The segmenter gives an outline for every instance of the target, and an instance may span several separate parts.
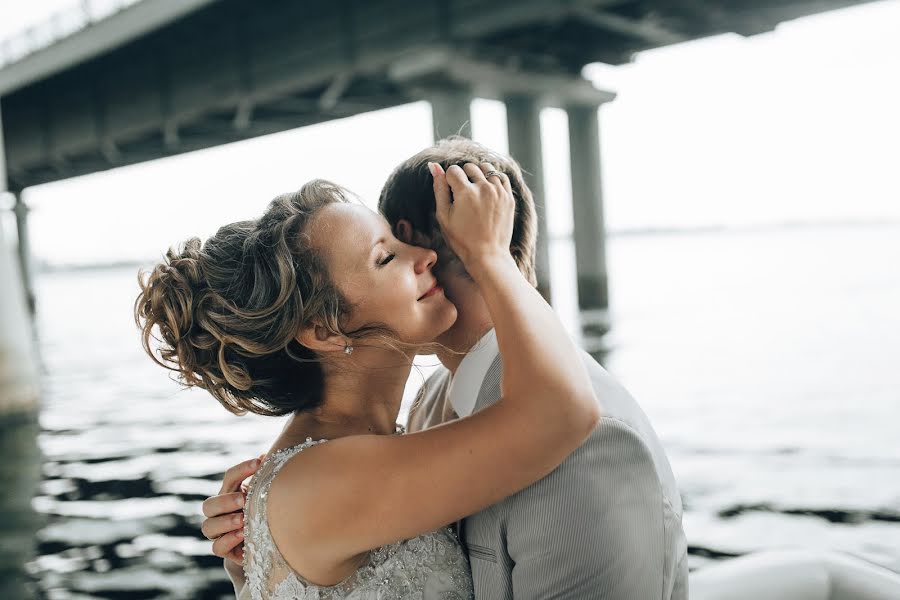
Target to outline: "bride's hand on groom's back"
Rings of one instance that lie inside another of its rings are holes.
[[[214,555],[241,564],[243,559],[243,534],[244,520],[243,509],[247,491],[244,482],[255,473],[261,463],[261,458],[254,458],[233,466],[225,472],[223,482],[218,495],[207,498],[202,504],[202,512],[206,518],[201,525],[201,531],[206,538],[213,542],[212,549]]]

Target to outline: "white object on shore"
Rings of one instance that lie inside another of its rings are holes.
[[[836,552],[816,552],[797,550],[759,552],[728,560],[693,572],[690,579],[690,595],[693,600],[900,600],[900,575],[888,569],[848,555]]]

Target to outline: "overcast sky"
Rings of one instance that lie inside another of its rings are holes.
[[[900,4],[900,0],[889,0],[782,24],[774,32],[748,38],[724,35],[638,54],[633,63],[622,67],[592,66],[585,70],[598,86],[619,92],[618,98],[601,111],[603,169],[608,225],[613,230],[644,228],[862,220],[900,220]],[[192,235],[207,236],[220,224],[257,215],[271,198],[317,176],[334,179],[373,203],[382,182],[394,165],[431,142],[430,106],[419,103],[185,155],[32,188],[24,193],[34,209],[30,223],[36,257],[56,264],[155,258],[169,245]],[[550,109],[543,114],[546,180],[551,232],[564,236],[571,227],[565,114]],[[0,39],[73,2],[31,0],[27,3],[0,0]],[[505,114],[499,102],[476,101],[473,107],[474,137],[502,151],[506,148]]]

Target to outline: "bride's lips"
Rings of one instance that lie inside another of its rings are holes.
[[[440,285],[436,283],[424,294],[418,299],[419,301],[423,300],[440,292],[443,291]]]

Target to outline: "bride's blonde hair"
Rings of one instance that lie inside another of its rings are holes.
[[[325,373],[319,356],[294,340],[300,328],[310,323],[318,323],[331,333],[356,340],[377,337],[394,348],[402,344],[385,325],[373,324],[347,332],[341,327],[353,308],[332,281],[321,252],[311,246],[307,228],[320,209],[331,204],[351,202],[349,193],[338,185],[322,180],[313,180],[297,192],[281,195],[272,201],[261,218],[225,225],[204,243],[194,237],[167,252],[164,259],[148,273],[138,273],[140,292],[134,304],[135,321],[140,329],[144,349],[156,363],[175,372],[182,385],[202,388],[210,392],[225,408],[236,414],[253,413],[276,416],[314,408],[321,404]]]

